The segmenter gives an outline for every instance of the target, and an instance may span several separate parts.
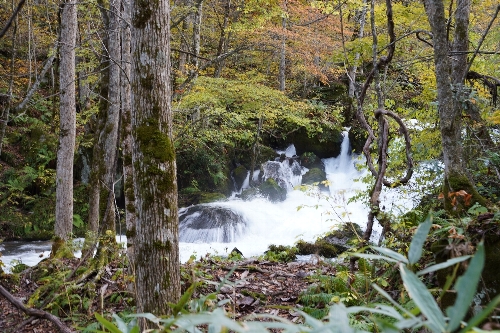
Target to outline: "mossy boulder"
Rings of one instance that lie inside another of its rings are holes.
[[[356,223],[344,223],[342,227],[317,240],[313,243],[302,241],[297,242],[297,247],[299,250],[299,254],[303,255],[312,254],[317,254],[329,258],[335,257],[351,248],[353,242],[361,237],[362,233],[361,228]]]
[[[276,151],[272,148],[268,146],[264,145],[259,145],[254,167],[258,169],[261,164],[265,162],[270,160],[274,160],[277,156]],[[242,165],[248,170],[250,170],[252,166],[252,150],[246,150],[235,154],[233,162],[236,165]]]
[[[311,152],[320,158],[324,158],[335,157],[339,155],[341,150],[341,145],[343,138],[341,131],[325,128],[323,132],[310,136],[304,128],[293,133],[289,139],[294,145],[299,156],[305,152]]]
[[[356,120],[356,122],[351,128],[349,131],[348,136],[350,143],[352,151],[357,154],[362,154],[364,145],[366,141],[367,137],[367,133],[365,129],[361,127],[361,126]]]
[[[200,191],[191,187],[180,190],[178,194],[178,203],[179,207],[186,207],[202,203],[207,203],[226,200],[227,196],[222,193],[214,192],[206,192]]]
[[[326,180],[326,173],[322,169],[316,168],[311,168],[307,173],[302,176],[302,184],[309,184],[318,183]]]
[[[222,201],[226,200],[226,196],[224,194],[220,193],[213,193],[202,192],[200,195],[199,203],[209,203],[218,201]]]
[[[303,255],[316,254],[328,258],[336,257],[343,252],[336,247],[336,246],[325,242],[321,240],[317,240],[316,242],[312,243],[306,242],[301,240],[297,243],[296,247],[298,248],[298,254]]]
[[[278,184],[273,178],[269,178],[261,184],[258,188],[261,195],[269,200],[269,201],[274,202],[280,202],[285,200],[286,198],[287,193],[286,189],[282,188]]]
[[[240,196],[241,199],[245,201],[249,201],[254,199],[255,198],[260,196],[260,192],[259,192],[258,188],[248,188],[244,190],[243,190]]]
[[[324,166],[321,160],[318,156],[311,152],[304,152],[300,157],[300,165],[309,169],[314,168],[324,169]]]
[[[240,198],[245,201],[249,201],[255,198],[259,197],[263,197],[267,199],[272,202],[280,202],[285,200],[287,195],[287,190],[281,187],[274,178],[269,178],[263,182],[257,187],[249,188],[242,191]]]
[[[467,237],[470,241],[465,241],[458,243],[450,243],[448,238],[444,238],[432,243],[431,250],[434,254],[436,263],[438,264],[457,256],[468,255],[474,255],[474,249],[481,240],[484,240],[485,256],[485,261],[483,270],[481,276],[481,281],[477,287],[477,291],[474,303],[478,306],[486,306],[492,298],[500,292],[500,251],[500,221],[496,220],[494,213],[490,212],[478,215],[475,220],[469,224],[466,231]],[[437,280],[440,287],[444,286],[449,276],[453,274],[453,267],[450,267],[437,271]],[[447,292],[441,299],[440,305],[443,310],[454,304],[456,299],[456,292]],[[466,270],[468,264],[464,261],[457,272],[457,276],[462,275]],[[469,317],[475,314],[472,308],[468,315]]]
[[[234,180],[235,186],[235,190],[237,190],[241,189],[244,182],[248,174],[248,170],[246,169],[244,165],[239,165],[239,166],[235,168],[232,172],[232,177]]]

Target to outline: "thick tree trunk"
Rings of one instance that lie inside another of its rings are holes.
[[[137,214],[135,234],[135,257],[137,300],[137,312],[150,312],[160,315],[169,313],[168,302],[177,302],[180,296],[180,278],[176,166],[174,148],[172,140],[172,120],[171,101],[169,24],[170,16],[169,1],[159,0],[154,2],[133,1],[132,14],[132,126],[134,141],[132,156],[132,162],[135,185],[135,198]],[[145,327],[144,321],[141,326]]]
[[[72,231],[73,221],[73,171],[76,129],[75,81],[75,47],[77,27],[77,10],[75,1],[71,0],[62,3],[60,46],[60,122],[59,145],[57,156],[56,183],[55,235],[58,240],[63,241],[68,240]],[[55,241],[53,249],[56,250],[58,242]]]
[[[461,120],[462,114],[462,107],[459,100],[460,94],[455,94],[451,87],[462,89],[464,77],[463,71],[466,67],[466,55],[456,57],[452,65],[449,61],[449,42],[447,37],[446,20],[444,14],[443,0],[425,0],[425,7],[433,35],[434,58],[437,89],[438,107],[443,153],[443,160],[445,167],[444,196],[446,208],[450,210],[457,207],[452,207],[449,193],[454,193],[463,190],[472,195],[474,201],[485,204],[485,200],[478,193],[474,185],[467,175],[464,167],[461,137],[462,124]],[[468,20],[470,12],[470,0],[458,0],[455,21],[455,35],[453,46],[453,52],[465,52],[468,48]]]

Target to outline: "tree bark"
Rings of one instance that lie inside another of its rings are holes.
[[[132,128],[134,141],[132,153],[132,162],[135,186],[135,198],[137,215],[134,239],[135,243],[135,256],[137,303],[137,312],[150,312],[163,316],[171,311],[166,304],[177,302],[180,296],[180,273],[176,168],[175,155],[172,137],[172,124],[170,66],[170,15],[169,0],[159,0],[151,2],[139,0],[134,0],[132,10],[132,86]],[[144,329],[148,324],[143,321],[141,325]]]
[[[280,58],[278,78],[279,84],[279,90],[281,91],[285,91],[286,85],[286,32],[287,26],[286,21],[286,17],[282,17],[282,34],[281,39]],[[284,11],[286,14],[287,10],[287,1],[285,1],[284,4]]]
[[[89,221],[90,229],[94,234],[100,230],[104,235],[106,230],[111,230],[114,236],[116,225],[116,216],[114,187],[116,171],[118,144],[118,136],[120,109],[120,66],[121,58],[120,35],[120,0],[111,0],[109,4],[109,11],[103,12],[102,16],[107,28],[107,35],[105,45],[107,49],[107,55],[103,61],[103,65],[108,68],[103,73],[102,92],[100,109],[98,138],[97,143],[94,147],[91,187],[91,195],[89,207]]]
[[[225,7],[224,15],[224,19],[221,27],[219,28],[221,29],[218,48],[217,51],[217,57],[227,52],[228,48],[229,40],[229,35],[228,28],[230,20],[231,6],[231,0],[226,0]],[[214,73],[214,77],[217,78],[221,76],[222,70],[224,66],[224,59],[221,59],[215,63],[216,67]]]
[[[56,179],[56,201],[55,224],[55,234],[57,240],[64,241],[68,240],[72,231],[73,221],[73,171],[76,129],[75,79],[75,49],[77,26],[77,13],[76,2],[73,0],[69,0],[62,3],[60,46],[60,120],[59,146],[57,156]],[[53,249],[54,255],[58,245],[56,241]]]
[[[129,275],[135,275],[134,248],[134,234],[136,219],[135,201],[134,192],[134,181],[132,163],[132,150],[133,140],[132,136],[131,91],[130,81],[131,69],[131,54],[130,50],[131,44],[130,14],[131,8],[130,0],[122,0],[122,28],[121,32],[122,48],[122,54],[121,91],[121,112],[122,140],[121,145],[122,149],[125,209],[126,209],[125,219],[127,234],[127,254],[129,261]],[[130,291],[135,294],[135,288],[129,286]]]
[[[464,167],[461,136],[462,125],[461,127],[462,108],[458,91],[463,89],[464,70],[466,66],[466,54],[456,57],[453,64],[450,64],[448,55],[450,50],[444,13],[443,0],[425,0],[425,7],[433,35],[434,58],[437,89],[438,109],[445,171],[444,188],[445,209],[452,210],[457,209],[451,203],[451,199],[448,193],[455,193],[463,189],[473,196],[473,201],[485,205],[485,199],[479,195],[473,183],[469,178]],[[468,50],[468,21],[470,13],[470,0],[458,0],[455,18],[455,31],[452,52],[459,52]]]

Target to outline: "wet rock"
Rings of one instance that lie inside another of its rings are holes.
[[[304,167],[309,168],[307,169],[317,168],[324,169],[324,166],[321,160],[318,156],[311,152],[304,152],[300,157],[300,164]]]
[[[206,243],[213,242],[220,242],[227,243],[235,241],[243,232],[246,226],[246,220],[240,215],[227,208],[213,205],[197,205],[179,210],[179,238],[181,242],[187,242],[191,243],[200,242]]]
[[[336,230],[322,238],[317,240],[313,243],[300,241],[296,244],[300,255],[316,254],[327,258],[331,258],[335,257],[351,248],[350,242],[362,236],[361,228],[356,223],[345,223],[342,227]]]
[[[240,196],[241,199],[245,201],[249,201],[254,199],[260,196],[260,193],[258,189],[256,188],[249,188],[244,190],[243,190]]]
[[[263,183],[258,187],[260,194],[267,199],[272,202],[280,202],[286,200],[287,190],[279,185],[273,178],[269,178]]]
[[[242,186],[247,177],[248,173],[248,170],[243,165],[239,165],[238,167],[233,170],[232,175],[235,185],[235,188],[237,191],[242,188]]]
[[[318,168],[311,168],[309,171],[302,176],[302,184],[309,184],[318,183],[326,180],[326,172]]]

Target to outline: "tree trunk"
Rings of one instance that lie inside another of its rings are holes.
[[[73,221],[73,171],[76,129],[75,79],[75,49],[77,26],[77,9],[75,0],[70,0],[62,3],[60,43],[60,122],[59,145],[57,156],[56,183],[55,235],[57,240],[62,241],[68,240],[72,231]],[[56,241],[53,250],[54,255],[59,244]]]
[[[131,56],[130,49],[131,45],[130,14],[131,7],[130,0],[122,0],[122,28],[121,32],[122,48],[122,60],[121,64],[122,68],[121,77],[121,96],[122,140],[121,144],[123,157],[123,166],[124,188],[125,207],[126,211],[125,218],[127,234],[127,254],[129,261],[129,274],[135,275],[134,252],[134,235],[135,231],[136,215],[134,193],[134,181],[132,163],[132,148],[133,140],[132,136],[131,111],[131,88],[130,84],[131,66]],[[135,293],[135,288],[129,287],[130,291]]]
[[[179,54],[179,70],[184,76],[187,72],[187,66],[189,62],[189,58],[190,46],[187,38],[186,37],[193,20],[192,13],[188,13],[182,21],[181,29],[181,35],[180,48],[181,52]],[[181,2],[183,7],[190,8],[192,5],[192,0],[185,0]]]
[[[446,20],[444,14],[443,0],[425,0],[425,7],[433,35],[434,58],[437,89],[438,107],[443,153],[443,160],[445,167],[444,194],[445,206],[448,210],[457,209],[452,204],[449,194],[464,190],[473,196],[472,202],[478,202],[482,204],[486,204],[485,200],[478,193],[473,183],[468,177],[464,167],[461,137],[461,127],[462,107],[459,99],[461,94],[455,94],[452,88],[462,87],[464,78],[463,71],[466,67],[466,55],[457,57],[454,64],[449,63],[449,42],[447,37]],[[468,49],[468,22],[470,6],[469,0],[458,0],[455,21],[455,35],[452,52],[462,52]]]
[[[286,28],[286,17],[282,17],[282,32],[281,41],[280,58],[278,78],[279,84],[279,90],[281,91],[285,91],[286,85]],[[284,6],[284,10],[286,14],[287,8],[287,1],[285,1]]]
[[[0,116],[0,161],[1,158],[3,143],[8,122],[9,122],[10,113],[12,105],[12,100],[14,80],[14,68],[16,55],[17,35],[17,13],[15,13],[15,17],[13,14],[12,20],[14,24],[12,35],[12,50],[10,70],[11,74],[9,82],[9,89],[5,99],[1,100],[4,107]],[[8,25],[12,24],[12,21]]]
[[[199,62],[199,57],[201,46],[201,32],[202,14],[202,10],[203,2],[198,0],[197,4],[196,11],[194,15],[193,30],[193,48],[194,56],[192,62],[194,66],[196,71],[198,72]]]
[[[171,88],[170,75],[170,29],[169,25],[170,15],[169,1],[159,0],[153,2],[133,1],[132,14],[132,41],[131,45],[132,61],[132,130],[134,141],[132,153],[132,162],[135,186],[134,185],[137,216],[134,239],[135,243],[135,255],[137,302],[137,312],[150,312],[160,315],[169,313],[168,302],[176,303],[180,296],[180,274],[176,166],[172,134]],[[141,325],[144,329],[148,325],[143,321]]]
[[[96,235],[99,229],[104,236],[106,230],[111,230],[113,235],[115,234],[116,214],[115,206],[114,185],[116,172],[120,107],[120,65],[121,59],[119,10],[120,5],[118,0],[110,0],[109,11],[103,11],[102,16],[107,28],[107,35],[105,45],[107,49],[107,55],[103,61],[103,67],[107,68],[102,75],[101,101],[98,120],[98,138],[97,143],[94,147],[93,162],[91,182],[91,193],[89,207],[89,222],[90,230]]]
[[[225,7],[223,25],[219,28],[221,29],[218,48],[217,51],[217,57],[227,52],[228,48],[229,38],[229,32],[227,31],[230,19],[231,5],[231,0],[226,0],[226,4]],[[224,59],[220,59],[222,60],[217,61],[215,65],[216,65],[214,76],[216,78],[220,77],[222,70],[224,66]]]

